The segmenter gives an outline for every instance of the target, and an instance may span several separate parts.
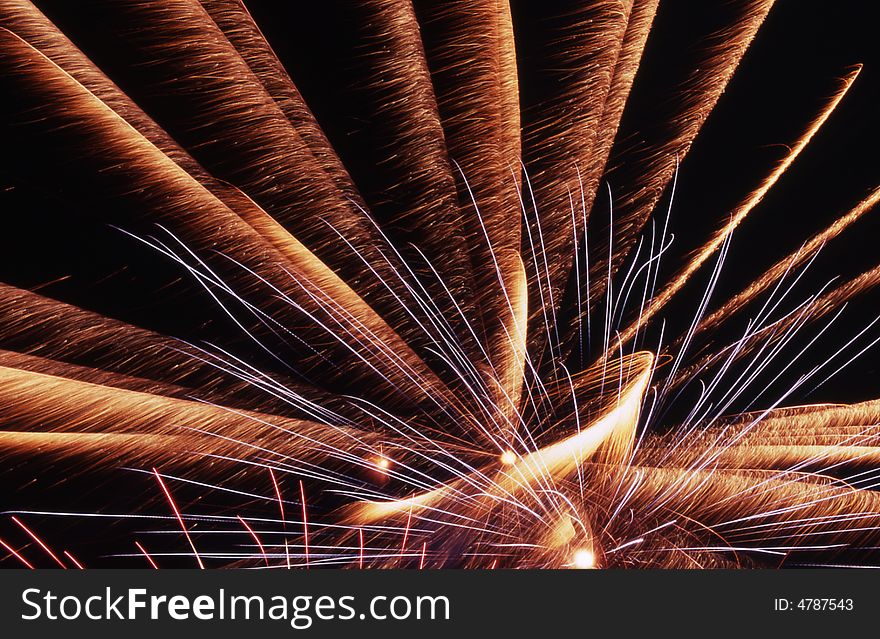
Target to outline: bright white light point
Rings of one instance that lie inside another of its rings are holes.
[[[517,456],[512,450],[506,450],[501,454],[500,459],[501,463],[505,465],[513,465],[517,460]]]
[[[376,462],[377,467],[383,470],[387,470],[390,466],[390,461],[384,457],[380,457]]]
[[[573,558],[573,566],[578,569],[590,569],[595,568],[595,554],[589,550],[583,549],[575,551]]]

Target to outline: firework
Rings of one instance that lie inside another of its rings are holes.
[[[794,405],[799,393],[835,375],[880,339],[873,323],[856,326],[813,364],[814,344],[837,323],[846,303],[880,283],[879,267],[801,295],[798,285],[823,248],[870,213],[880,197],[880,187],[727,299],[714,300],[735,233],[816,137],[858,80],[862,67],[840,68],[840,80],[774,165],[693,252],[679,251],[676,271],[668,271],[678,171],[772,6],[771,0],[722,2],[689,37],[690,65],[671,74],[655,110],[635,125],[624,117],[661,4],[656,0],[510,4],[505,0],[358,2],[311,12],[315,51],[336,76],[316,83],[303,60],[284,65],[240,0],[0,1],[0,119],[5,147],[0,188],[26,239],[0,282],[0,448],[8,481],[27,497],[6,507],[2,544],[10,564],[167,566],[488,568],[725,567],[865,561],[880,540],[878,403]],[[688,307],[683,330],[667,327],[665,313],[676,304]],[[745,309],[752,313],[740,334],[728,329]]]

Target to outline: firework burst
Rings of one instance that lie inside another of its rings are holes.
[[[879,332],[872,323],[855,327],[815,365],[812,345],[836,323],[848,301],[880,283],[880,267],[802,295],[798,284],[821,250],[875,207],[880,187],[726,300],[713,300],[737,229],[801,155],[857,81],[861,68],[849,68],[781,158],[695,251],[678,253],[677,271],[669,271],[678,171],[772,5],[770,0],[721,2],[687,44],[696,52],[661,100],[638,145],[621,121],[658,11],[658,0],[518,4],[500,0],[358,2],[314,12],[315,29],[339,32],[331,47],[315,51],[337,75],[304,98],[295,82],[309,73],[283,65],[240,0],[0,1],[0,118],[6,150],[1,175],[4,198],[34,236],[0,283],[0,444],[9,483],[36,497],[7,511],[2,541],[10,563],[72,567],[122,561],[147,566],[495,568],[710,567],[865,562],[880,540],[879,403],[790,405],[871,347]],[[681,332],[667,327],[665,313],[695,286],[699,291]],[[338,102],[319,123],[306,103]],[[729,328],[746,308],[750,317],[740,334]]]

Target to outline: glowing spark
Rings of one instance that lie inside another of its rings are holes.
[[[236,516],[257,544],[260,550],[264,560],[267,567],[269,567],[269,559],[264,547],[261,541],[255,532],[247,522],[239,515]]]
[[[500,457],[500,461],[503,465],[508,466],[515,464],[518,458],[514,452],[508,449],[503,452]]]
[[[16,517],[12,516],[12,520],[28,534],[61,568],[68,568],[47,545],[33,532]]]
[[[282,521],[285,521],[285,517],[283,501],[281,495],[280,489],[273,470],[269,467],[269,472],[274,488],[276,496],[277,502],[279,506],[280,513]]]
[[[575,568],[580,569],[592,569],[596,567],[596,561],[594,553],[592,551],[585,549],[579,549],[574,554],[572,563]]]
[[[9,545],[2,539],[0,539],[0,543],[9,553],[15,557],[27,567],[30,569],[34,569],[34,566],[30,563],[20,554],[13,548]]]
[[[83,570],[84,566],[68,551],[64,549],[63,553],[78,569]]]
[[[287,528],[286,520],[284,510],[283,500],[281,495],[280,488],[271,466],[268,470],[275,490],[276,498],[278,503],[284,531],[286,532]],[[291,565],[288,542],[285,534],[284,544],[285,542],[285,553],[287,568],[290,569]]]
[[[204,565],[191,537],[178,508],[169,490],[165,484],[157,469],[153,468],[153,472],[165,496],[168,501],[177,520],[192,550],[200,568],[204,570]]]
[[[158,565],[156,563],[139,541],[135,541],[135,544],[150,564],[154,569],[158,569]]]

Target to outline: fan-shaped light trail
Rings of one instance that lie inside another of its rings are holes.
[[[1,544],[11,565],[74,567],[113,565],[284,568],[487,568],[740,567],[787,564],[868,565],[880,539],[880,413],[876,403],[785,406],[798,391],[835,375],[878,341],[874,323],[855,327],[818,365],[802,365],[851,300],[880,283],[880,266],[794,299],[821,249],[858,226],[880,200],[878,188],[725,301],[713,300],[737,228],[819,134],[860,74],[856,66],[771,171],[696,252],[675,256],[671,234],[677,173],[773,4],[766,0],[740,0],[707,10],[706,22],[683,32],[688,64],[667,60],[655,109],[630,105],[662,0],[587,0],[566,6],[488,0],[356,2],[340,13],[315,5],[308,21],[291,25],[291,47],[307,41],[341,77],[335,85],[295,55],[279,58],[242,0],[106,1],[0,0],[0,93],[0,133],[5,141],[0,187],[28,256],[0,287],[0,454],[11,478],[39,502],[4,506]],[[712,272],[683,330],[663,314],[706,269]],[[716,337],[717,328],[759,305],[738,339]],[[661,262],[682,264],[670,279],[660,279]]]

